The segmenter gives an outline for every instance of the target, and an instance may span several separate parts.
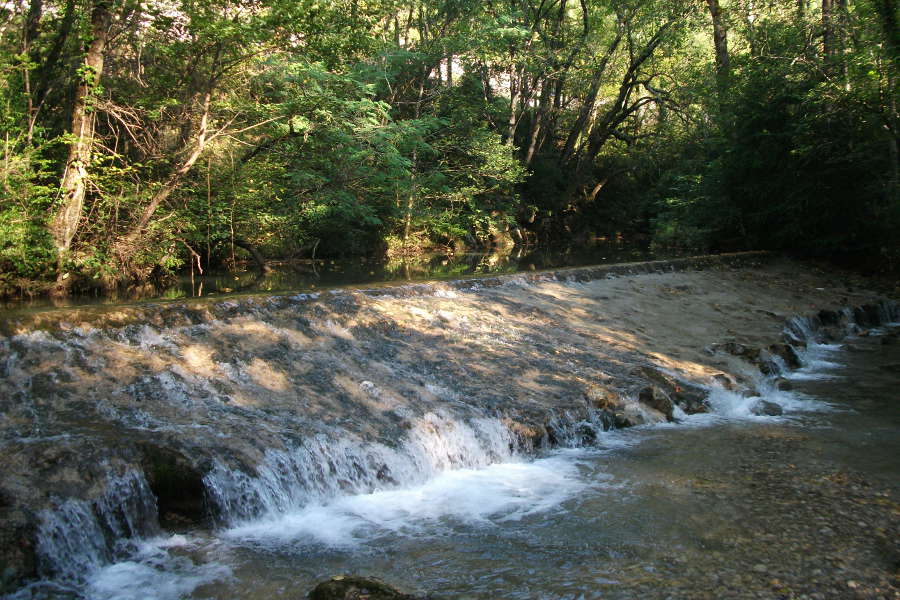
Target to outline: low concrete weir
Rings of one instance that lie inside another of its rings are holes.
[[[518,283],[534,284],[541,282],[583,282],[600,279],[645,274],[721,268],[755,267],[775,259],[776,255],[769,252],[754,251],[651,261],[566,268],[423,283],[391,284],[374,287],[353,287],[303,293],[235,296],[224,301],[220,298],[181,300],[161,303],[151,302],[133,305],[97,306],[83,306],[71,308],[12,311],[0,318],[0,334],[8,336],[40,330],[121,327],[131,324],[145,324],[172,326],[189,322],[197,324],[207,321],[234,316],[244,310],[253,311],[262,306],[270,307],[326,301],[330,297],[348,295],[409,297],[434,295],[442,290],[470,291]]]
[[[774,409],[762,400],[789,412],[795,405],[772,383],[781,372],[813,359],[814,345],[900,319],[897,304],[876,295],[825,282],[820,275],[765,253],[743,253],[359,290],[34,313],[11,317],[0,340],[0,447],[4,474],[0,487],[0,558],[3,562],[2,592],[10,592],[37,578],[83,595],[89,570],[133,556],[144,541],[166,529],[190,527],[230,531],[330,503],[334,499],[425,486],[446,473],[544,457],[550,448],[603,445],[605,430],[675,422],[697,412],[752,418]],[[552,489],[570,489],[555,479],[553,463],[535,463],[532,478]],[[212,570],[196,577],[197,585],[222,573]],[[511,507],[528,495],[504,500]],[[407,497],[411,511],[424,506]]]

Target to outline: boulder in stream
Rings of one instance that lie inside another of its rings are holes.
[[[793,369],[797,369],[803,366],[795,349],[791,345],[783,343],[769,345],[769,352],[774,355],[780,357],[788,368]]]
[[[417,596],[404,593],[375,578],[349,575],[339,575],[317,585],[308,595],[309,600],[438,600],[431,596]]]
[[[684,382],[654,367],[644,365],[631,371],[633,375],[650,381],[663,392],[672,403],[678,406],[687,414],[705,413],[709,411],[709,406],[707,402],[707,390],[698,385]],[[656,400],[652,400],[652,403],[645,402],[643,397],[640,398],[642,402],[664,413],[670,421],[674,418],[670,412],[656,405]],[[647,398],[652,398],[652,393]],[[664,401],[661,406],[665,407]],[[642,389],[641,394],[645,393]]]
[[[752,406],[750,410],[752,414],[759,416],[779,416],[783,414],[783,409],[779,404],[766,400],[760,400]]]
[[[674,421],[674,404],[668,394],[660,387],[655,385],[651,385],[641,389],[639,393],[639,401],[643,404],[663,414],[667,421]]]

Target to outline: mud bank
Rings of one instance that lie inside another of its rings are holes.
[[[197,303],[36,313],[7,320],[0,344],[0,558],[4,593],[37,576],[77,585],[82,575],[128,551],[127,542],[188,525],[214,527],[345,493],[360,493],[423,480],[448,469],[483,466],[516,454],[535,453],[552,446],[591,444],[603,429],[678,419],[679,414],[709,410],[708,392],[722,387],[751,397],[764,380],[798,359],[788,343],[801,346],[809,335],[838,337],[851,328],[870,327],[895,316],[883,298],[764,254],[743,254],[355,291]],[[814,317],[790,322],[794,314]]]

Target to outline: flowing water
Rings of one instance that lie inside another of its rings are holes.
[[[900,462],[900,412],[895,391],[900,380],[900,345],[883,344],[880,336],[855,336],[840,344],[819,344],[810,339],[802,369],[788,374],[794,389],[782,392],[763,379],[757,388],[786,409],[782,417],[754,416],[749,408],[757,401],[720,389],[710,389],[713,413],[681,417],[681,423],[598,432],[595,444],[580,448],[578,435],[531,458],[517,448],[500,422],[489,418],[465,422],[432,413],[396,446],[373,444],[362,447],[318,438],[291,452],[270,452],[254,478],[221,465],[206,475],[205,484],[224,518],[215,532],[186,528],[174,534],[130,523],[122,514],[140,514],[149,495],[139,476],[125,476],[109,491],[97,518],[87,518],[76,502],[45,518],[43,553],[56,568],[47,573],[51,579],[20,591],[14,598],[167,599],[247,599],[300,598],[319,581],[341,572],[377,576],[398,587],[453,598],[609,598],[666,597],[672,585],[675,597],[726,597],[754,586],[775,586],[792,577],[810,583],[823,576],[819,557],[807,563],[804,557],[842,537],[833,524],[818,522],[829,509],[821,493],[806,513],[808,491],[851,473],[896,493]],[[122,541],[111,553],[94,541],[111,533]],[[377,472],[363,470],[359,464],[387,465]],[[132,508],[116,512],[114,504],[125,499]],[[788,473],[784,481],[771,479],[778,472]]]

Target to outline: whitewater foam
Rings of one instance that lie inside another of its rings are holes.
[[[226,539],[242,543],[298,546],[321,545],[350,550],[387,534],[410,536],[434,535],[442,529],[456,525],[476,525],[489,526],[493,523],[520,520],[530,515],[554,510],[588,486],[580,476],[577,459],[563,452],[536,460],[497,463],[477,468],[468,468],[446,471],[420,485],[340,497],[326,503],[314,503],[284,514],[272,515],[228,529],[221,534]]]

